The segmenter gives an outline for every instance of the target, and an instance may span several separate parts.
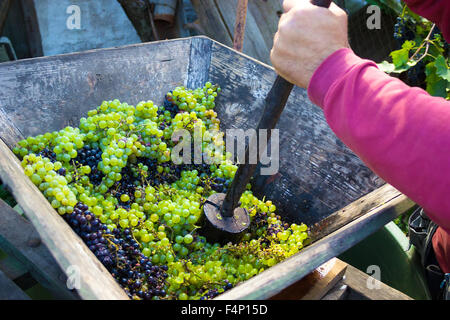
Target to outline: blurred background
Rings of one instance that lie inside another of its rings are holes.
[[[52,55],[166,39],[178,38],[196,35],[205,35],[226,45],[232,46],[237,0],[39,0],[0,0],[0,9],[1,61]],[[349,13],[349,29],[351,45],[355,52],[363,57],[372,59],[378,62],[386,58],[396,45],[393,35],[395,19],[402,7],[400,1],[392,0],[367,1],[363,0],[337,0],[334,2]],[[280,0],[249,0],[243,53],[270,65],[269,53],[282,9]],[[369,30],[366,25],[369,14],[366,8],[375,3],[381,7],[381,28]]]

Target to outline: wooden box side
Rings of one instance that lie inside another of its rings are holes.
[[[265,196],[274,202],[288,220],[310,224],[317,223],[336,211],[366,194],[382,186],[384,182],[364,165],[362,161],[336,137],[328,125],[321,109],[313,105],[308,98],[306,90],[295,86],[277,125],[279,132],[279,172],[271,176],[257,176],[259,169],[255,175],[253,190],[259,196]],[[263,109],[263,100],[270,89],[276,76],[273,68],[218,43],[214,42],[212,47],[210,73],[209,78],[211,82],[219,84],[223,90],[217,100],[217,110],[223,130],[234,128],[247,130],[256,127]]]
[[[360,216],[352,221],[347,221],[343,226],[334,231],[326,230],[329,234],[325,233],[317,240],[298,253],[268,269],[217,297],[216,299],[225,300],[252,300],[269,299],[307,275],[322,264],[345,251],[375,232],[384,225],[399,215],[411,209],[415,204],[404,195],[390,185],[386,184],[338,211],[333,215],[341,215],[345,212],[349,217]],[[371,207],[367,211],[363,209],[367,202]]]
[[[287,214],[304,220],[308,206],[302,204],[301,197],[315,200],[308,204],[312,217],[319,221],[332,221],[330,217],[336,217],[330,228],[320,228],[315,240],[322,239],[298,254],[244,283],[223,296],[233,298],[267,298],[299,279],[318,266],[363,238],[394,217],[411,203],[388,184],[363,198],[370,197],[371,203],[363,208],[353,203],[333,215],[332,205],[339,209],[339,198],[353,190],[353,196],[359,198],[366,189],[354,187],[344,176],[354,173],[345,167],[336,167],[336,172],[329,173],[325,164],[343,151],[342,160],[350,161],[344,156],[357,158],[347,149],[335,141],[332,134],[324,132],[326,123],[318,109],[310,106],[305,92],[296,87],[286,109],[286,115],[280,122],[280,128],[302,128],[299,134],[287,132],[286,137],[281,134],[286,131],[280,129],[281,142],[280,150],[285,146],[293,148],[295,143],[304,149],[288,156],[288,168],[281,162],[280,177],[266,177],[264,181],[256,180],[256,187],[272,199],[291,208],[289,211],[279,205]],[[247,129],[255,127],[261,112],[255,102],[261,103],[276,75],[271,68],[204,37],[196,37],[189,39],[169,42],[183,52],[183,62],[179,67],[180,74],[171,82],[166,82],[153,91],[161,99],[163,94],[175,86],[183,84],[191,88],[199,87],[207,80],[218,83],[224,88],[218,101],[218,112],[224,128],[234,127]],[[81,269],[83,275],[81,297],[89,299],[118,299],[126,298],[123,291],[95,257],[50,205],[39,191],[23,173],[17,160],[5,144],[0,141],[0,176],[10,188],[63,270],[69,266],[86,260]],[[102,80],[92,87],[82,85],[87,79],[74,77],[72,81],[77,81],[84,89],[77,94],[84,95],[92,91],[90,100],[81,102],[86,110],[77,109],[76,95],[70,104],[64,103],[51,110],[30,110],[33,117],[29,128],[25,118],[31,117],[11,108],[12,103],[3,92],[0,96],[0,136],[10,147],[23,137],[22,133],[37,134],[45,132],[54,125],[55,130],[71,124],[76,124],[84,112],[99,104],[104,98],[98,98],[103,91],[119,94],[112,97],[128,103],[135,103],[142,99],[148,99],[148,94],[139,89],[112,89]],[[74,113],[69,123],[56,119],[55,123],[47,121],[54,112],[67,110]],[[358,172],[361,176],[361,184],[372,175],[361,163],[357,163]],[[347,184],[338,188],[333,181],[324,182],[322,174],[331,179],[335,175]],[[326,199],[318,189],[326,187],[331,190]],[[48,75],[49,83],[55,85],[64,83],[61,78],[57,81]],[[355,237],[349,237],[349,231],[366,230]],[[170,60],[168,68],[172,71],[179,65]],[[308,183],[318,183],[317,188],[306,189]],[[120,85],[120,81],[114,78],[109,84]],[[66,96],[58,91],[55,101]],[[259,290],[258,283],[263,283],[267,290]],[[160,66],[165,65],[165,58],[156,62]],[[92,273],[84,274],[85,267],[92,269]],[[372,182],[368,188],[375,189],[378,185]],[[0,84],[4,69],[0,65]],[[322,217],[319,210],[329,210]],[[144,88],[148,91],[151,84],[145,83]],[[331,141],[336,143],[333,147],[327,146]],[[100,50],[100,55],[104,58],[106,53]],[[46,96],[40,92],[41,102]],[[349,223],[361,214],[364,215],[351,223]],[[330,243],[335,245],[334,250],[330,250]],[[319,168],[308,173],[315,165]],[[365,223],[372,223],[370,227],[365,228]],[[295,106],[291,101],[302,102]],[[336,174],[342,169],[345,175]],[[30,94],[37,89],[27,89]],[[97,100],[89,106],[84,104]],[[28,75],[33,68],[22,66],[28,68]],[[10,87],[9,92],[14,92],[14,88]],[[345,203],[351,202],[347,196]],[[32,123],[45,125],[40,127]],[[184,47],[177,47],[184,42]],[[54,57],[56,64],[59,57]]]
[[[11,190],[13,195],[24,211],[26,215],[38,232],[42,240],[46,245],[61,268],[70,277],[74,280],[74,284],[80,296],[85,299],[128,299],[127,295],[95,256],[56,211],[52,207],[44,196],[24,173],[19,161],[5,143],[0,138],[0,176],[4,184]]]
[[[0,85],[3,89],[0,94],[0,176],[5,185],[10,189],[46,245],[60,266],[68,275],[80,280],[79,295],[85,299],[128,299],[125,293],[104,267],[82,241],[52,207],[38,189],[23,172],[18,160],[10,150],[17,142],[27,136],[41,134],[48,131],[59,130],[68,125],[76,126],[80,118],[103,101],[117,98],[123,102],[134,104],[142,100],[152,99],[157,103],[162,103],[164,94],[177,85],[184,85],[188,79],[191,39],[184,39],[147,44],[141,44],[118,48],[95,50],[79,53],[25,60],[0,65]]]
[[[187,39],[155,42],[108,49],[103,49],[3,63],[0,68],[0,119],[13,123],[22,135],[26,137],[61,129],[69,125],[77,127],[80,118],[86,116],[87,111],[96,108],[105,100],[118,99],[122,102],[134,105],[143,100],[152,100],[159,104],[163,102],[164,95],[174,87],[186,83],[188,72],[191,39]],[[0,126],[0,136],[4,137],[8,132]]]

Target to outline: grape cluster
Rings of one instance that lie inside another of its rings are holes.
[[[410,40],[414,40],[415,37],[414,26],[410,21],[406,19],[401,17],[397,17],[396,19],[396,23],[394,26],[394,37],[397,41],[400,47],[405,41]]]
[[[180,111],[176,103],[175,105],[173,98],[172,91],[165,96],[165,97],[163,105],[164,108],[160,108],[158,112],[161,114],[162,113],[165,111],[169,111],[172,117],[173,117]]]
[[[227,191],[227,187],[228,187],[230,183],[228,180],[221,178],[215,177],[217,178],[212,179],[210,185],[211,189],[217,192],[222,193],[226,193]]]
[[[403,81],[410,86],[420,87],[424,89],[426,89],[426,77],[425,68],[425,64],[422,59],[414,66],[409,69],[406,73],[406,77]]]
[[[89,145],[85,145],[82,149],[78,151],[78,155],[74,160],[75,162],[83,166],[88,166],[92,169],[88,176],[91,183],[98,186],[102,180],[104,175],[97,167],[102,158],[101,159],[102,152],[100,148],[93,148]]]
[[[167,294],[164,289],[164,282],[168,275],[166,272],[169,268],[165,265],[159,266],[153,264],[140,250],[140,245],[133,237],[130,229],[119,230],[115,228],[112,233],[116,237],[113,240],[114,245],[119,249],[116,252],[116,266],[110,269],[112,274],[123,288],[130,298],[150,300],[156,297],[163,297]]]
[[[110,233],[107,227],[96,218],[94,214],[90,212],[88,206],[80,202],[79,201],[74,208],[73,212],[64,216],[65,219],[75,232],[82,238],[85,243],[100,261],[104,265],[108,268],[113,265],[115,258],[109,248],[107,239],[105,236]]]
[[[130,298],[138,298],[147,300],[166,295],[164,288],[164,281],[167,276],[167,266],[154,266],[145,255],[142,254],[139,243],[133,238],[130,229],[121,230],[117,229],[109,230],[106,225],[100,222],[93,213],[89,211],[88,206],[80,202],[75,207],[73,212],[64,216],[65,219],[72,228],[83,240],[88,247],[106,268],[110,271],[113,276],[123,288]]]
[[[208,290],[201,296],[200,300],[212,299],[219,295],[220,293],[228,290],[234,287],[233,286],[228,280],[225,280],[224,283],[225,283],[220,290],[217,288],[213,288]]]
[[[141,101],[135,106],[115,100],[105,101],[82,118],[78,128],[67,127],[62,130],[27,138],[19,142],[14,151],[21,159],[24,172],[43,193],[53,207],[68,223],[109,271],[130,297],[136,299],[210,299],[298,252],[308,241],[307,225],[285,224],[276,213],[276,206],[269,200],[260,200],[252,194],[250,185],[240,198],[241,206],[249,211],[251,226],[240,242],[223,245],[208,242],[198,231],[203,205],[208,197],[217,192],[226,192],[238,168],[224,150],[223,134],[214,107],[220,88],[207,82],[204,87],[193,90],[177,87],[166,95],[164,105],[159,107],[152,101]],[[193,138],[195,130],[202,133],[201,153],[203,160],[215,158],[216,162],[188,163],[175,164],[171,160],[171,154],[178,141],[171,138],[178,128],[187,130]]]
[[[46,147],[36,155],[48,158],[51,162],[55,162],[56,160],[56,154],[48,148]]]

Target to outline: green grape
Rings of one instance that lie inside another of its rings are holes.
[[[261,200],[252,195],[250,183],[241,197],[241,206],[247,209],[250,215],[251,225],[240,241],[223,245],[209,243],[198,231],[204,200],[216,192],[222,192],[234,177],[237,167],[231,160],[231,155],[217,147],[224,146],[223,135],[220,131],[220,122],[214,108],[219,99],[220,88],[207,81],[203,87],[192,90],[178,86],[166,95],[164,106],[158,106],[152,101],[141,101],[135,106],[117,100],[105,101],[82,118],[77,128],[72,127],[19,141],[13,151],[21,159],[24,172],[40,190],[59,214],[66,217],[76,212],[78,203],[86,204],[93,215],[110,230],[128,230],[130,235],[138,244],[136,250],[151,261],[154,265],[167,267],[167,275],[162,286],[164,293],[160,298],[169,299],[190,299],[211,298],[248,279],[296,253],[309,243],[308,228],[305,224],[285,224],[276,213],[276,206],[269,200]],[[187,164],[175,165],[171,160],[171,153],[176,144],[171,139],[173,133],[180,128],[188,130],[193,137],[195,129],[202,133],[204,142],[200,145],[202,154],[213,156],[219,161],[207,165]],[[142,299],[135,292],[134,298]],[[130,291],[128,285],[120,284]],[[109,244],[115,253],[114,246]]]

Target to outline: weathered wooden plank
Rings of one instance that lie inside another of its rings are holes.
[[[232,45],[232,34],[224,22],[223,18],[214,1],[208,0],[191,0],[193,6],[198,15],[201,27],[205,31],[207,36],[219,42],[231,47]]]
[[[0,105],[0,139],[1,139],[11,148],[13,148],[17,142],[23,139],[23,135],[20,131],[9,118],[7,114],[2,110]]]
[[[258,29],[266,44],[266,47],[270,50],[273,45],[273,38],[278,28],[279,13],[282,12],[281,1],[279,0],[259,0],[255,1],[249,1],[248,9],[251,14],[256,22]],[[266,63],[270,63],[270,61],[266,61]]]
[[[26,136],[44,133],[48,131],[59,130],[69,125],[78,125],[80,119],[88,111],[100,105],[102,101],[115,99],[132,104],[151,99],[157,103],[162,103],[165,94],[175,86],[182,85],[186,82],[190,51],[190,39],[148,43],[109,49],[92,50],[80,53],[69,54],[3,63],[0,66],[0,107],[17,128]]]
[[[17,259],[10,255],[9,254],[6,258],[0,259],[0,270],[2,270],[7,277],[13,280],[22,276],[28,272],[28,271],[24,266],[24,265],[17,260]],[[0,248],[1,246],[1,238],[0,240]]]
[[[384,182],[366,167],[360,159],[337,138],[329,127],[321,109],[313,105],[308,98],[306,90],[294,86],[294,88],[277,126],[279,130],[279,172],[273,176],[256,176],[260,172],[257,170],[253,184],[254,192],[260,196],[265,195],[274,202],[288,220],[313,224],[319,221],[348,204],[375,189],[382,186]],[[210,81],[219,84],[222,90],[216,101],[216,108],[223,130],[234,128],[247,130],[256,127],[263,108],[263,102],[275,79],[276,75],[273,69],[255,60],[251,59],[215,42],[212,47],[210,74]]]
[[[247,281],[226,292],[217,298],[221,300],[248,299],[266,299],[271,297],[278,293],[283,289],[291,285],[311,272],[319,265],[340,254],[368,236],[399,215],[415,205],[405,195],[399,195],[370,211],[336,231],[310,245],[295,255],[259,274]]]
[[[209,79],[209,71],[211,59],[211,51],[212,43],[209,38],[203,37],[196,37],[192,38],[190,52],[188,72],[187,80],[185,86],[188,88],[194,89],[203,86]]]
[[[29,178],[25,176],[21,167],[15,160],[15,156],[1,140],[0,142],[0,176],[2,180],[12,191],[14,196],[38,232],[42,240],[50,251],[61,268],[64,270],[71,266],[77,266],[81,272],[78,274],[80,281],[80,287],[77,291],[83,299],[128,299],[125,293],[115,281],[104,267],[64,220],[60,217],[47,201],[40,191],[36,187]]]
[[[271,298],[273,300],[319,300],[332,288],[341,280],[347,267],[346,263],[336,258],[333,258],[320,266],[302,279],[286,288]]]
[[[53,293],[55,297],[67,299],[73,299],[78,298],[77,294],[68,290],[66,284],[67,277],[58,265],[52,255],[47,248],[41,241],[39,235],[31,223],[20,215],[2,200],[0,198],[0,247],[9,255],[8,257],[22,263],[21,271],[28,271],[45,287]],[[14,278],[23,274],[15,274]]]
[[[315,282],[314,284],[306,294],[301,297],[302,300],[319,300],[332,288],[341,280],[344,275],[346,269],[348,265],[344,262],[336,258],[332,259],[315,270],[320,276],[320,280]]]
[[[317,240],[339,229],[360,216],[373,209],[398,196],[399,196],[399,192],[387,183],[385,185],[375,190],[359,200],[355,201],[336,212],[330,215],[319,222],[311,226],[310,231],[310,236],[313,241]]]
[[[345,300],[346,297],[348,293],[348,287],[344,282],[342,278],[321,300]]]
[[[252,14],[249,10],[247,14],[246,24],[244,36],[245,36],[242,52],[268,64],[270,63],[270,50],[261,34],[257,24]],[[238,0],[215,0],[216,5],[219,10],[227,29],[231,31],[231,37],[234,38],[234,29],[236,18],[236,9],[238,4]]]
[[[30,297],[25,294],[15,283],[11,280],[0,270],[0,300],[30,300]]]
[[[347,268],[343,281],[352,290],[363,296],[364,298],[372,300],[413,300],[412,298],[405,294],[391,287],[350,265]],[[368,286],[368,282],[370,282],[370,287]]]

